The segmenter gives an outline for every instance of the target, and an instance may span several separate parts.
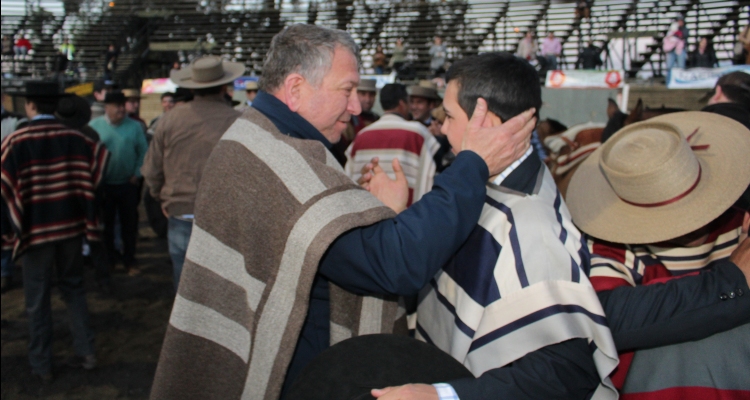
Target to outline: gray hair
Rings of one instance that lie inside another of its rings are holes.
[[[355,56],[359,69],[359,50],[357,45],[349,34],[345,31],[327,28],[314,25],[296,24],[287,27],[273,37],[272,41],[263,66],[263,72],[258,83],[259,89],[268,92],[274,91],[282,85],[286,77],[292,73],[299,73],[314,86],[318,86],[330,68],[336,47],[341,46]]]

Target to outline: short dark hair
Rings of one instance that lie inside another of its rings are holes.
[[[43,98],[30,97],[25,99],[27,103],[35,103],[36,107],[39,114],[52,114],[56,111],[57,107],[57,99]]]
[[[724,95],[732,102],[735,103],[750,107],[750,74],[740,71],[736,71],[722,76],[718,79],[716,86],[720,86]]]
[[[225,85],[219,85],[219,86],[197,89],[193,89],[193,91],[194,95],[199,96],[203,96],[214,95],[219,94]]]
[[[408,102],[408,94],[406,86],[402,84],[397,83],[393,84],[388,84],[384,85],[380,92],[380,102],[381,106],[385,111],[394,109],[398,106],[400,101]]]
[[[559,121],[554,119],[548,118],[546,120],[547,122],[554,131],[556,133],[563,132],[569,129],[568,128],[568,127]]]
[[[162,100],[166,97],[172,97],[174,101],[175,93],[169,92],[164,92],[160,97],[161,101]]]
[[[508,120],[533,107],[538,112],[542,105],[541,88],[537,72],[527,61],[505,52],[493,52],[464,58],[455,62],[448,71],[446,77],[446,82],[455,81],[458,85],[458,103],[470,119],[479,97],[483,98],[487,102],[488,110],[494,113],[504,121]]]

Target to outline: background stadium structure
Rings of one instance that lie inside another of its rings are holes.
[[[591,2],[591,19],[576,19],[574,1],[505,1],[467,0],[435,1],[354,0],[323,1],[279,0],[76,0],[2,0],[2,35],[26,34],[34,46],[33,54],[23,57],[3,56],[2,72],[19,77],[47,77],[53,69],[55,50],[66,37],[77,47],[73,64],[81,80],[97,79],[103,75],[104,55],[108,42],[115,43],[121,52],[115,78],[122,83],[137,84],[143,78],[168,76],[173,61],[188,62],[198,54],[217,54],[246,64],[248,74],[262,74],[262,62],[272,36],[284,26],[296,23],[310,23],[347,30],[360,45],[364,72],[372,72],[372,56],[377,45],[382,45],[389,56],[397,38],[403,37],[408,45],[408,58],[415,70],[425,76],[429,63],[428,49],[433,35],[442,36],[448,47],[448,59],[453,60],[483,51],[514,51],[525,31],[534,30],[540,37],[553,30],[563,43],[562,68],[574,68],[580,48],[592,39],[607,48],[613,42],[629,36],[628,44],[605,54],[609,65],[623,65],[631,76],[640,71],[661,75],[665,61],[660,42],[676,15],[683,14],[691,33],[690,50],[701,36],[712,37],[719,61],[729,64],[735,39],[750,17],[750,0],[671,0],[667,1],[597,0]]]

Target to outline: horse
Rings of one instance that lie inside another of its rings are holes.
[[[581,163],[603,143],[625,126],[661,115],[675,112],[684,111],[684,109],[662,107],[655,109],[644,107],[642,99],[638,100],[636,106],[629,114],[623,113],[612,99],[608,99],[607,113],[609,121],[605,124],[597,123],[588,123],[574,126],[564,132],[541,139],[546,147],[550,150],[550,156],[546,161],[561,194],[565,198],[568,186],[573,175]]]

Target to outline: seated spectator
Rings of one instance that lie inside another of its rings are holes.
[[[517,47],[516,56],[517,56],[526,60],[529,61],[533,60],[536,56],[537,50],[537,45],[533,35],[533,31],[528,31],[524,36],[519,43]]]
[[[618,398],[608,376],[617,366],[617,352],[595,291],[586,277],[588,258],[586,249],[548,170],[530,148],[502,173],[491,177],[486,186],[487,195],[482,214],[471,235],[453,257],[420,293],[416,322],[416,338],[433,344],[463,363],[475,376],[434,385],[443,398],[480,399]],[[489,110],[484,123],[498,126],[526,109],[542,107],[541,90],[536,72],[528,63],[508,54],[491,53],[460,59],[448,72],[444,106],[447,117],[442,128],[456,152],[461,150],[465,128],[470,124],[468,112],[479,103]],[[407,393],[424,392],[422,399],[439,399],[428,385],[408,385],[403,387],[374,390],[372,394],[380,399],[413,399]]]
[[[554,32],[549,32],[548,36],[542,40],[541,49],[541,54],[546,62],[546,70],[558,70],[558,58],[560,55],[562,50],[562,46],[559,38],[555,37]]]
[[[590,10],[592,1],[588,0],[580,0],[576,2],[575,16],[576,20],[584,19],[590,19],[591,10]]]
[[[387,63],[386,60],[386,56],[381,45],[378,44],[375,52],[373,56],[373,65],[375,74],[384,74]]]
[[[395,43],[393,51],[388,66],[397,72],[399,72],[404,64],[407,60],[406,55],[406,49],[402,38],[398,38]]]
[[[19,35],[15,43],[14,47],[14,51],[16,55],[26,55],[32,48],[32,44],[25,35]]]
[[[612,331],[633,334],[615,338],[619,351],[635,351],[621,354],[621,362],[613,379],[623,399],[665,399],[746,398],[750,393],[750,383],[746,371],[750,344],[749,338],[750,292],[750,239],[746,239],[750,216],[748,204],[737,203],[750,182],[750,130],[726,117],[702,112],[685,112],[660,116],[622,129],[587,158],[571,180],[567,198],[574,223],[590,236],[589,247],[592,254],[590,280],[599,293]],[[655,324],[648,344],[634,338],[642,329],[633,328],[634,321],[657,321],[661,315],[669,315],[673,322]],[[606,297],[620,293],[620,302],[608,301]],[[691,312],[677,310],[684,305],[692,305]],[[662,295],[642,301],[656,291],[661,291]]]
[[[734,54],[734,60],[733,60],[735,64],[743,64],[750,65],[750,24],[745,26],[742,32],[737,38],[737,42],[733,50]]]
[[[431,74],[430,78],[438,76],[445,72],[445,65],[447,57],[447,49],[440,36],[435,36],[432,44],[429,50],[429,55],[431,56],[430,69]]]
[[[3,34],[2,39],[2,50],[1,54],[4,56],[11,56],[14,54],[13,47],[13,43],[12,39],[8,36]]]
[[[346,172],[355,181],[360,178],[362,167],[369,163],[373,157],[378,157],[385,171],[393,177],[392,161],[398,160],[403,168],[409,187],[409,197],[407,206],[418,200],[432,188],[436,167],[433,157],[440,147],[437,141],[423,124],[415,121],[409,121],[408,96],[405,86],[400,84],[386,84],[380,92],[380,102],[385,114],[378,120],[361,131],[347,150]]]
[[[583,69],[592,70],[597,69],[603,65],[601,58],[602,48],[597,47],[591,40],[586,47],[582,49],[579,55],[576,65],[576,69]]]
[[[696,68],[709,68],[718,67],[719,65],[713,46],[708,37],[702,37],[695,51],[690,55],[690,66]]]

